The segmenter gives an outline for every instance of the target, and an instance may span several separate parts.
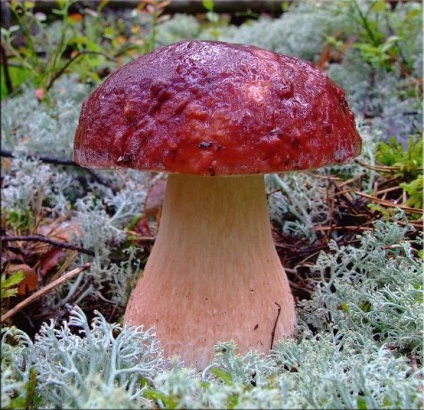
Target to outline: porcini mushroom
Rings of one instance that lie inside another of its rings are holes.
[[[83,104],[75,139],[74,158],[78,164],[91,168],[131,168],[169,173],[159,232],[142,277],[134,289],[125,313],[125,323],[134,325],[154,326],[166,354],[177,355],[200,370],[213,357],[213,345],[219,341],[235,340],[243,353],[249,350],[268,352],[273,340],[294,334],[296,319],[294,304],[287,278],[273,244],[267,206],[263,174],[313,168],[346,162],[360,153],[361,141],[343,92],[329,78],[310,63],[251,46],[202,41],[183,41],[155,50],[116,70]]]

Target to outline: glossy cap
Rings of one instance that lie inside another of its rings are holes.
[[[135,60],[112,73],[96,91],[83,104],[74,144],[74,160],[82,166],[90,168],[128,168],[200,175],[241,175],[307,169],[346,162],[359,154],[361,149],[361,139],[355,127],[354,115],[349,108],[343,92],[326,75],[310,63],[252,46],[204,41],[182,41],[158,49]]]

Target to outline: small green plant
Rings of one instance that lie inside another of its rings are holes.
[[[389,71],[394,69],[394,62],[400,62],[405,72],[410,74],[413,70],[413,59],[403,50],[411,38],[415,38],[420,26],[420,17],[421,13],[419,8],[412,8],[403,14],[394,19],[387,1],[383,0],[368,1],[362,2],[358,0],[350,0],[348,8],[348,14],[357,28],[358,40],[353,46],[360,51],[363,60],[369,64],[373,69],[383,68]]]
[[[392,65],[391,62],[396,44],[400,37],[394,36],[390,36],[379,44],[375,45],[367,42],[355,44],[354,47],[360,50],[363,59],[367,62],[373,67],[384,67],[387,69],[392,69]]]
[[[58,8],[51,10],[59,21],[47,22],[51,17],[34,11],[35,2],[27,1],[23,2],[12,0],[9,7],[18,24],[7,28],[1,28],[2,48],[2,99],[11,94],[27,80],[36,88],[38,99],[48,98],[47,93],[59,77],[66,73],[76,73],[82,82],[98,82],[117,64],[123,64],[134,55],[139,55],[154,49],[156,44],[157,26],[167,18],[163,14],[169,0],[142,0],[132,14],[127,14],[126,20],[120,19],[114,20],[103,10],[110,0],[101,0],[96,9],[84,7],[82,14],[70,12],[70,8],[78,0],[57,0]],[[141,28],[147,23],[148,29]]]
[[[33,82],[36,88],[40,88],[45,91],[50,88],[58,74],[65,68],[61,61],[67,46],[67,40],[68,28],[67,17],[69,9],[74,0],[63,0],[58,2],[59,8],[54,10],[53,13],[61,17],[62,22],[58,40],[54,45],[48,37],[46,30],[46,25],[43,20],[32,11],[36,3],[29,1],[22,2],[16,1],[10,1],[10,9],[18,24],[7,29],[1,28],[2,39],[8,52],[12,55],[16,62],[15,63]],[[42,37],[42,41],[51,46],[41,51],[39,41],[40,37]],[[25,44],[19,47],[16,42],[19,34],[22,38]],[[34,36],[34,30],[40,32],[41,36]],[[3,64],[3,70],[7,70],[9,65]],[[42,54],[46,53],[46,57]]]
[[[40,99],[44,99],[56,80],[66,72],[77,72],[85,81],[89,78],[96,82],[101,80],[97,72],[107,61],[113,59],[102,48],[100,42],[110,34],[111,27],[103,27],[99,16],[101,11],[108,2],[107,0],[102,1],[95,11],[91,12],[92,24],[88,24],[87,35],[81,31],[78,19],[70,15],[70,8],[77,0],[57,0],[58,8],[52,10],[52,14],[60,20],[47,25],[47,16],[41,13],[34,13],[35,3],[30,1],[10,1],[10,9],[17,24],[7,28],[1,28],[3,62],[2,67],[2,98],[13,93],[24,81],[30,81],[38,91],[37,95]]]
[[[388,167],[388,171],[392,173],[399,182],[399,186],[404,189],[408,196],[407,200],[402,204],[413,208],[422,209],[423,207],[423,140],[418,137],[411,137],[409,141],[406,149],[393,137],[389,143],[384,142],[380,142],[377,149],[376,158],[380,163]]]
[[[1,82],[1,98],[2,100],[12,93],[15,88],[20,86],[26,81],[30,78],[30,72],[23,67],[8,66],[7,69],[3,63],[1,66],[1,76],[0,74]]]
[[[17,287],[19,284],[24,278],[24,271],[20,270],[7,277],[5,274],[1,274],[1,297],[2,301],[5,298],[16,296],[18,290]]]
[[[407,193],[409,197],[405,202],[405,205],[418,209],[423,209],[423,194],[424,184],[423,175],[420,175],[410,183],[401,183],[400,185]]]
[[[167,0],[162,1],[158,0],[145,0],[140,4],[139,9],[146,7],[147,12],[151,18],[151,27],[150,34],[147,39],[146,44],[146,48],[145,52],[153,51],[156,45],[157,28],[158,24],[164,20],[163,12],[164,12],[165,7],[171,2]]]
[[[382,164],[393,168],[397,176],[400,176],[403,180],[407,181],[417,177],[423,171],[423,140],[417,136],[411,136],[408,142],[408,145],[405,149],[401,143],[397,141],[393,136],[389,143],[384,142],[380,142],[377,148],[376,155],[376,160]]]
[[[219,28],[219,16],[214,10],[214,1],[212,0],[203,0],[202,3],[203,7],[207,10],[206,15],[207,20],[211,23],[212,27],[211,34],[214,39],[217,40],[221,34]]]
[[[11,227],[14,231],[29,230],[33,227],[34,223],[34,216],[31,210],[27,206],[22,208],[16,208],[8,210],[4,210],[5,212],[6,226]]]
[[[399,185],[408,195],[408,199],[402,204],[418,209],[422,209],[423,205],[423,140],[419,137],[412,136],[409,140],[406,149],[393,137],[389,143],[384,142],[380,142],[377,147],[376,156],[377,161],[387,167],[387,171],[393,174],[395,178],[399,181]]]

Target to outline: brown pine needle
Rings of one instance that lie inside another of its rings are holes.
[[[367,169],[374,170],[380,172],[394,173],[400,169],[400,167],[396,166],[376,165],[372,165],[361,161],[357,159],[353,161]]]
[[[371,200],[372,201],[381,205],[389,207],[399,208],[405,211],[406,212],[412,213],[423,214],[423,210],[421,209],[409,207],[404,205],[398,204],[369,195],[362,192],[356,191],[355,192],[356,194]]]
[[[51,290],[65,282],[70,279],[76,276],[80,273],[90,268],[91,263],[87,263],[83,266],[75,269],[71,271],[66,273],[57,279],[53,281],[28,297],[26,299],[19,303],[3,315],[1,317],[1,321],[2,323],[14,316],[14,315],[27,306],[34,302],[47,293]]]

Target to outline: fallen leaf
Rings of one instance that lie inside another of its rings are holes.
[[[66,254],[66,250],[58,248],[54,248],[41,256],[40,261],[40,272],[43,277],[50,272],[54,268],[58,266],[62,261]]]
[[[24,271],[24,278],[18,285],[18,290],[17,294],[20,296],[25,296],[38,288],[38,277],[34,269],[26,264],[8,264],[7,272],[9,275],[19,271]]]
[[[69,20],[73,23],[75,23],[83,21],[83,15],[79,13],[71,13],[69,16]]]

